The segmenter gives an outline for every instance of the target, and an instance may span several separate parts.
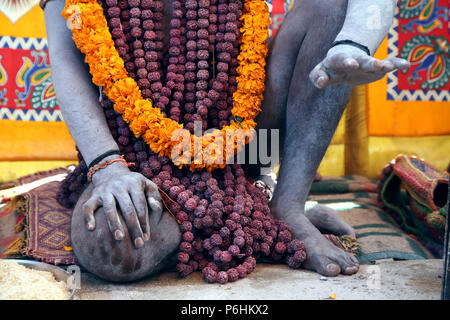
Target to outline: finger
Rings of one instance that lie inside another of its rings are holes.
[[[122,240],[124,236],[124,229],[121,222],[118,214],[115,200],[112,194],[102,197],[102,203],[106,218],[109,228],[111,232],[116,240]]]
[[[152,182],[150,180],[146,180],[146,194],[148,203],[152,211],[150,217],[153,223],[152,224],[156,226],[159,222],[161,218],[163,210],[163,206],[161,200],[159,192],[156,185]]]
[[[144,244],[143,238],[143,234],[137,215],[136,210],[130,196],[127,192],[118,192],[113,195],[119,204],[121,211],[129,232],[130,236],[133,241],[136,248],[141,248]]]
[[[90,198],[83,204],[82,209],[83,214],[85,223],[88,230],[93,231],[95,228],[95,220],[94,213],[96,209],[100,207],[101,203],[99,198],[96,196]]]
[[[394,65],[389,61],[382,61],[369,56],[365,56],[367,57],[362,58],[361,57],[362,61],[360,61],[360,69],[365,72],[376,73],[381,73],[383,74],[391,71],[394,70]]]
[[[395,69],[394,64],[389,61],[382,61],[381,64],[382,65],[381,70],[382,73],[387,73],[393,71]]]
[[[321,89],[327,86],[330,78],[329,77],[325,70],[322,68],[322,64],[318,64],[311,72],[309,77],[312,82],[317,88]]]
[[[358,69],[359,68],[359,64],[357,60],[353,57],[349,57],[347,54],[339,53],[340,54],[335,54],[328,58],[325,64],[327,68],[331,68],[337,72],[349,71]]]
[[[411,66],[410,62],[404,59],[396,57],[392,57],[385,60],[388,61],[393,64],[394,68],[395,69],[399,69],[403,71],[404,72],[406,72]]]
[[[131,198],[136,209],[138,218],[141,228],[143,232],[144,241],[149,240],[150,234],[149,215],[148,211],[148,207],[146,197],[142,189],[140,191],[136,190],[130,191]]]

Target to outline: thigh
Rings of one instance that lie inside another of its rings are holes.
[[[333,133],[350,96],[352,86],[345,84],[341,84],[318,90],[309,79],[309,75],[313,68],[324,59],[328,51],[343,25],[346,16],[347,0],[317,0],[310,6],[311,13],[315,18],[310,24],[298,54],[288,95],[286,107],[286,112],[289,116],[286,122],[286,141],[298,140],[299,137],[308,137],[312,131],[316,131],[321,135],[328,136]]]
[[[78,262],[89,271],[106,280],[118,282],[136,280],[152,274],[172,265],[176,260],[175,256],[181,239],[181,234],[178,224],[169,214],[163,213],[160,220],[150,219],[151,237],[142,248],[136,249],[133,244],[126,228],[124,239],[120,241],[114,239],[108,227],[104,211],[101,207],[95,212],[96,228],[92,231],[87,230],[81,208],[90,195],[93,189],[91,184],[83,193],[74,208],[71,225],[71,240],[73,249]],[[121,222],[125,226],[125,221],[121,217]]]
[[[246,174],[254,178],[260,177],[262,173],[261,170],[262,165],[259,158],[261,142],[267,146],[267,150],[278,149],[278,155],[283,149],[285,137],[286,121],[286,107],[292,78],[299,51],[301,47],[311,21],[309,0],[296,0],[292,9],[288,14],[281,27],[270,43],[269,48],[266,65],[265,89],[260,113],[255,120],[257,124],[256,129],[268,129],[266,141],[261,140],[262,136],[257,136],[257,149],[258,159],[256,164],[245,163],[244,168]],[[271,141],[272,130],[279,130],[278,135],[279,141]],[[249,159],[251,150],[248,144],[245,149],[245,159]],[[277,166],[278,162],[263,166],[267,168]]]
[[[262,104],[262,110],[256,120],[259,129],[283,129],[285,118],[286,105],[290,84],[298,54],[300,48],[307,31],[310,18],[308,14],[307,4],[305,0],[297,0],[284,21],[280,29],[270,43],[266,67],[266,73],[264,97]]]
[[[297,0],[286,18],[277,34],[271,43],[267,60],[264,99],[262,103],[262,110],[256,120],[260,129],[280,129],[283,140],[286,123],[287,107],[290,90],[296,92],[309,83],[309,74],[313,67],[323,59],[332,42],[341,28],[346,14],[347,0]]]
[[[313,91],[313,94],[321,93],[325,90],[310,90],[310,88],[316,89],[308,77],[313,68],[325,58],[332,44],[342,27],[344,23],[346,15],[347,4],[347,0],[315,0],[313,4],[308,5],[310,13],[315,18],[309,22],[307,32],[303,39],[302,45],[298,52],[295,65],[293,72],[293,77],[289,91],[289,95],[288,100],[294,97],[301,95],[306,91]]]

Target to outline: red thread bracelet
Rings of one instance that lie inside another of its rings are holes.
[[[133,165],[135,165],[135,163],[130,163],[125,160],[123,155],[119,158],[111,160],[107,160],[90,168],[87,176],[89,181],[92,182],[92,177],[95,172],[101,169],[105,168],[109,165],[116,162],[123,162],[129,167]]]

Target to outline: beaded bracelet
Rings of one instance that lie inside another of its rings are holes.
[[[129,167],[133,165],[135,165],[135,163],[130,163],[125,160],[123,155],[119,158],[111,160],[107,160],[99,164],[93,166],[89,169],[88,176],[88,181],[91,182],[92,182],[92,177],[94,173],[101,169],[105,168],[109,165],[116,162],[123,162]]]

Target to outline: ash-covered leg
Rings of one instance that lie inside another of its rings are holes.
[[[326,56],[331,44],[342,27],[346,13],[347,1],[316,1],[298,0],[279,32],[271,50],[267,76],[269,85],[265,94],[264,107],[260,125],[265,128],[280,128],[283,132],[281,136],[282,159],[278,183],[272,202],[272,209],[275,216],[289,223],[296,237],[304,241],[307,249],[307,259],[304,266],[326,275],[336,275],[341,272],[349,275],[358,271],[358,261],[351,255],[335,247],[325,239],[304,214],[304,205],[317,169],[331,140],[348,100],[352,87],[345,83],[320,90],[313,85],[309,78],[310,71]],[[293,45],[289,38],[297,44]]]

